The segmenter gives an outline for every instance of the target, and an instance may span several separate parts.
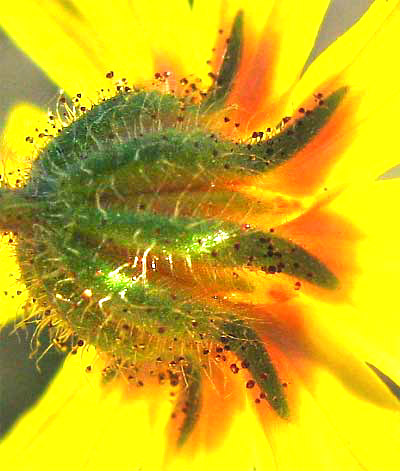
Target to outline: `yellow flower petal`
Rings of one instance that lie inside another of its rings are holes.
[[[22,315],[21,309],[27,297],[24,285],[19,280],[20,272],[14,249],[15,235],[10,233],[5,235],[0,235],[0,255],[2,262],[0,274],[0,283],[1,287],[0,296],[0,328],[10,321],[17,320],[18,315]]]
[[[353,104],[346,114],[341,117],[342,126],[336,126],[336,131],[325,137],[319,146],[313,150],[319,160],[329,159],[329,154],[333,151],[340,153],[321,186],[332,188],[345,182],[378,176],[399,162],[397,148],[397,116],[400,103],[400,90],[398,86],[400,75],[400,67],[397,61],[393,60],[393,51],[399,47],[400,41],[398,33],[400,26],[400,3],[396,1],[375,1],[366,14],[347,32],[322,53],[310,67],[295,88],[291,97],[292,109],[288,108],[287,113],[293,113],[293,106],[298,106],[315,93],[320,92],[326,95],[343,86],[350,87],[346,101]],[[308,164],[303,165],[303,171],[307,173],[314,164],[311,157]]]
[[[398,451],[400,443],[400,430],[399,411],[384,410],[354,395],[349,394],[347,390],[335,376],[322,369],[314,372],[313,381],[306,381],[307,386],[326,418],[330,423],[336,435],[349,450],[359,463],[361,469],[372,470],[388,470],[397,469],[400,465],[400,457]]]
[[[123,395],[120,388],[103,389],[95,372],[86,373],[85,369],[89,364],[95,369],[96,359],[92,351],[84,354],[82,358],[78,356],[68,358],[62,370],[38,405],[22,419],[3,443],[0,463],[7,469],[30,470],[43,469],[57,465],[57,469],[64,470],[81,467],[88,470],[126,468],[127,462],[134,469],[153,470],[162,468],[164,457],[167,452],[165,427],[173,409],[167,393],[157,401],[148,394],[140,399],[135,397],[135,391],[140,391],[135,387],[129,398]],[[257,455],[253,435],[246,440],[242,430],[249,425],[249,419],[255,427],[255,436],[261,432],[253,413],[248,415],[249,409],[248,405],[245,413],[239,414],[234,421],[235,425],[228,434],[228,442],[233,446],[241,446],[252,454],[243,453],[239,456],[226,456],[224,462],[221,462],[220,446],[212,455],[201,451],[191,469],[196,469],[200,465],[223,465],[219,469],[229,469],[241,462],[248,464],[242,468],[247,470]],[[181,469],[178,461],[170,469]],[[187,462],[185,458],[181,468],[186,470]],[[65,453],[69,448],[74,453]]]
[[[132,456],[131,462],[133,467],[145,459],[155,469],[159,468],[161,457],[151,452],[152,439],[160,441],[150,426],[148,405],[142,401],[124,402],[118,389],[108,392],[99,387],[99,377],[92,377],[90,373],[85,373],[85,366],[94,365],[94,352],[89,352],[80,357],[69,358],[61,371],[50,387],[46,395],[18,424],[15,433],[11,433],[4,441],[1,458],[3,469],[38,470],[53,466],[63,471],[72,468],[99,469],[88,465],[94,462],[98,464],[98,454],[103,458],[102,467],[109,469],[125,467],[127,462],[127,453],[131,453],[129,444],[133,444],[141,436],[141,446],[147,443],[145,448],[138,447]],[[65,453],[73,445],[73,453]],[[84,409],[84,418],[81,416]]]
[[[45,112],[39,108],[29,104],[17,104],[10,112],[6,119],[6,124],[0,140],[0,157],[3,165],[10,167],[10,171],[15,171],[17,166],[26,166],[27,161],[29,162],[33,153],[32,144],[26,141],[26,137],[31,135],[37,126],[46,122],[47,116]],[[3,173],[6,169],[2,168]]]
[[[270,17],[268,21],[268,28],[277,39],[277,60],[272,83],[270,98],[266,104],[269,108],[273,108],[273,104],[286,94],[299,79],[302,71],[313,47],[321,24],[330,2],[329,0],[325,0],[317,2],[310,0],[299,2],[294,2],[290,0],[284,1],[276,1]],[[268,124],[273,125],[277,123],[270,120]],[[278,116],[278,120],[284,116]]]
[[[400,317],[400,307],[397,301],[399,281],[398,274],[400,263],[400,225],[396,215],[397,202],[400,194],[400,178],[391,180],[382,180],[369,185],[346,192],[331,203],[332,210],[338,211],[350,220],[359,229],[362,238],[355,248],[354,258],[359,269],[356,277],[354,277],[351,295],[351,301],[360,311],[361,318],[360,323],[360,332],[367,332],[380,347],[382,352],[388,352],[397,360],[400,356],[400,347],[397,333],[399,329]],[[399,382],[400,377],[398,373],[386,371],[389,375],[396,374]]]
[[[130,395],[123,395],[120,388],[102,388],[95,372],[84,372],[85,367],[91,365],[94,369],[97,361],[92,351],[81,356],[70,357],[42,400],[22,419],[4,441],[0,461],[7,469],[31,470],[48,468],[57,465],[57,469],[83,468],[94,471],[103,468],[124,468],[128,465],[145,470],[164,469],[177,471],[187,469],[188,459],[193,470],[208,468],[224,471],[232,469],[314,469],[330,471],[333,463],[340,469],[352,470],[365,469],[392,469],[400,463],[397,452],[399,424],[396,413],[385,411],[358,398],[346,389],[336,377],[322,368],[281,358],[281,370],[288,381],[289,397],[295,397],[296,408],[290,421],[278,420],[264,403],[255,404],[253,395],[243,386],[247,378],[242,376],[228,377],[224,392],[214,393],[211,383],[207,387],[221,409],[213,411],[213,404],[207,404],[199,425],[200,435],[194,436],[188,450],[176,453],[172,460],[165,462],[163,457],[168,454],[165,431],[172,409],[167,393],[154,398],[133,386]],[[228,429],[222,440],[217,440],[220,424],[216,419],[221,412],[226,412],[232,405],[233,398],[233,405],[242,404],[235,412]],[[386,454],[378,462],[373,446],[374,442]],[[311,379],[308,374],[310,370],[314,372]],[[380,433],[385,423],[385,434]],[[260,416],[265,427],[261,428]]]
[[[152,80],[155,71],[171,71],[175,73],[174,81],[187,74],[193,74],[207,78],[208,67],[206,62],[211,52],[210,42],[204,43],[203,34],[195,25],[195,20],[190,9],[188,2],[182,0],[163,5],[158,2],[142,4],[135,4],[120,0],[113,3],[112,8],[108,3],[85,0],[81,2],[72,2],[68,8],[64,3],[47,0],[40,1],[24,1],[17,6],[9,5],[2,16],[1,23],[4,28],[23,50],[39,64],[51,79],[71,95],[81,92],[93,91],[109,85],[105,78],[105,74],[112,70],[117,78],[127,77],[130,83],[138,83]],[[146,20],[149,10],[153,12],[153,21],[150,23]],[[32,23],[31,18],[40,18],[40,23]]]
[[[400,226],[394,214],[400,192],[400,179],[377,181],[364,186],[353,186],[320,208],[311,209],[309,213],[277,229],[277,233],[289,238],[323,260],[339,279],[342,288],[332,294],[310,287],[305,282],[295,297],[292,293],[279,305],[270,307],[266,312],[275,312],[272,330],[276,329],[284,339],[284,331],[296,341],[301,349],[314,353],[314,360],[329,362],[332,371],[340,372],[341,365],[359,371],[353,378],[347,377],[346,383],[356,386],[360,392],[367,392],[372,375],[365,366],[366,362],[373,364],[400,384],[398,365],[400,350],[398,339],[400,312],[397,300],[398,282],[398,272],[400,264]],[[377,401],[384,391],[380,390],[375,380],[374,391],[369,399]],[[274,327],[274,322],[284,327]],[[261,306],[260,311],[266,310]]]
[[[69,14],[65,8],[59,6],[57,13],[63,24],[74,20],[84,36],[78,41],[82,47],[86,44],[90,44],[93,51],[92,55],[96,58],[102,58],[102,74],[112,70],[117,78],[127,77],[131,81],[147,81],[153,78],[154,71],[154,62],[150,49],[151,40],[136,13],[133,3],[122,0],[117,0],[111,5],[107,2],[100,2],[93,0],[71,1],[76,15]],[[99,90],[99,84],[94,87]],[[55,3],[50,0],[48,3]]]
[[[17,185],[22,179],[23,174],[30,168],[32,150],[32,144],[26,142],[25,137],[30,135],[32,131],[46,116],[40,109],[26,104],[22,104],[15,107],[10,114],[7,120],[6,126],[1,138],[0,154],[1,158],[1,176],[12,185]],[[20,270],[17,262],[14,248],[16,235],[7,232],[0,237],[0,255],[2,262],[0,274],[0,326],[11,320],[16,319],[26,298],[26,292],[23,284],[19,282]]]
[[[265,329],[265,340],[268,344],[273,338],[280,349],[299,367],[305,362],[304,370],[308,378],[314,378],[316,369],[321,368],[326,370],[340,382],[350,395],[354,395],[376,407],[400,411],[400,402],[368,364],[374,365],[396,383],[400,383],[397,361],[399,354],[384,345],[379,338],[374,336],[368,318],[362,310],[351,306],[326,304],[300,295],[297,299],[278,305],[259,308],[258,313],[261,317],[263,310],[269,324]]]
[[[207,62],[211,55],[212,41],[216,34],[216,29],[210,36],[203,31],[198,22],[198,18],[194,16],[188,1],[184,0],[174,0],[167,2],[160,2],[156,0],[152,0],[145,2],[132,2],[131,8],[142,32],[148,40],[154,60],[155,72],[172,72],[172,83],[191,74],[207,81],[207,74],[210,69]],[[209,8],[211,18],[217,6],[210,3]],[[151,22],[147,20],[151,14]],[[208,31],[206,23],[206,33]]]
[[[47,9],[47,2],[23,0],[17,3],[9,2],[3,10],[1,25],[8,34],[13,37],[18,46],[36,62],[54,82],[65,89],[67,93],[73,94],[79,91],[85,91],[89,89],[96,89],[102,82],[106,64],[102,62],[101,55],[95,54],[90,47],[85,49],[86,42],[81,41],[80,29],[75,29],[73,24],[66,22],[64,17],[56,17],[52,11]]]

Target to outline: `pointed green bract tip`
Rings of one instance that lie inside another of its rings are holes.
[[[217,76],[214,84],[208,94],[209,96],[202,105],[202,109],[207,112],[211,112],[223,107],[234,84],[234,81],[237,75],[243,51],[243,42],[244,12],[239,10],[234,21],[222,64]]]
[[[285,419],[289,418],[289,407],[285,393],[282,384],[275,367],[267,351],[264,343],[257,334],[254,329],[240,320],[234,319],[221,324],[221,335],[220,340],[243,361],[257,383],[269,404],[277,413],[281,417]]]

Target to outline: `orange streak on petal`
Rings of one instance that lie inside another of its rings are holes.
[[[236,376],[229,369],[229,365],[233,363],[241,364],[230,354],[226,354],[226,360],[219,365],[212,365],[210,373],[210,378],[203,374],[202,391],[202,404],[198,421],[194,430],[190,436],[187,443],[182,451],[189,456],[194,455],[197,450],[202,449],[209,451],[222,445],[224,439],[227,435],[235,415],[239,411],[245,406],[245,381],[238,381]]]
[[[267,191],[267,190],[260,188],[252,178],[249,179],[251,184],[247,186],[245,177],[239,182],[235,182],[230,185],[226,185],[227,188],[231,188],[249,198],[249,209],[245,216],[246,223],[250,224],[253,227],[268,229],[275,227],[295,217],[304,212],[304,205],[301,200],[277,193]],[[243,214],[234,218],[229,214],[230,219],[236,221],[243,223]],[[268,204],[268,211],[260,211],[259,206],[261,203]]]
[[[276,61],[277,39],[270,35],[267,29],[257,43],[256,38],[252,36],[251,32],[248,32],[248,37],[245,43],[245,50],[234,87],[228,101],[228,104],[237,105],[239,109],[237,118],[245,124],[251,117],[253,122],[255,115],[264,110],[271,88],[274,65]],[[255,52],[253,53],[254,44],[257,44]],[[251,51],[246,51],[246,43],[249,50]]]
[[[279,352],[296,351],[301,357],[304,347],[298,348],[303,343],[304,335],[308,321],[304,311],[304,306],[297,297],[290,300],[281,302],[272,302],[265,304],[248,306],[248,313],[255,318],[254,325],[259,336],[264,340],[266,347],[272,358],[278,372],[280,371],[279,362],[280,357]],[[284,376],[280,374],[282,381],[285,381]]]
[[[174,79],[177,80],[184,77],[184,66],[180,62],[179,58],[173,56],[170,51],[157,50],[153,52],[154,68],[155,71],[161,74],[166,72],[170,72]]]
[[[301,216],[276,229],[277,234],[289,239],[304,248],[326,265],[336,276],[340,281],[340,289],[332,291],[319,288],[309,283],[303,283],[303,289],[319,298],[341,301],[348,300],[354,279],[359,271],[355,257],[355,245],[362,240],[363,234],[347,219],[325,208],[326,202],[312,208]]]
[[[253,306],[249,311],[260,321],[255,323],[258,334],[262,339],[271,358],[281,381],[287,384],[285,391],[287,395],[291,420],[299,414],[298,399],[299,391],[298,384],[291,373],[293,368],[304,370],[308,378],[313,378],[313,369],[309,359],[319,362],[323,359],[308,339],[312,330],[314,312],[309,311],[307,304],[299,298],[295,298],[290,301],[265,305]],[[262,411],[264,416],[274,412],[270,411]]]
[[[353,118],[359,103],[359,97],[353,96],[345,99],[333,116],[314,139],[287,162],[265,176],[262,182],[262,186],[268,189],[298,196],[306,196],[322,186],[331,169],[341,157],[342,154],[351,143],[353,138],[352,130],[354,126]],[[314,108],[311,98],[308,103],[301,105],[306,109]],[[325,97],[329,93],[324,93]]]
[[[244,34],[242,58],[233,88],[226,105],[238,108],[229,114],[231,120],[240,123],[240,128],[239,132],[242,137],[246,137],[252,130],[261,130],[265,127],[275,124],[281,117],[282,110],[286,102],[287,94],[276,102],[271,103],[270,96],[275,75],[274,73],[279,55],[279,33],[274,30],[273,21],[267,23],[262,32],[258,34],[248,26],[245,18],[245,26]],[[221,6],[220,33],[217,38],[214,49],[214,57],[212,64],[213,73],[218,74],[226,48],[227,35],[231,29],[233,19],[225,15],[225,1]]]

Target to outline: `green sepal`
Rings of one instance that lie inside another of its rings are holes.
[[[215,111],[223,107],[233,86],[239,67],[242,55],[243,47],[243,31],[244,15],[243,11],[239,11],[237,14],[233,23],[229,40],[222,64],[215,80],[215,84],[211,88],[208,93],[208,97],[203,103],[201,107],[202,111],[207,112]]]
[[[253,169],[257,171],[266,171],[274,168],[286,162],[298,152],[304,148],[321,130],[332,116],[344,98],[348,90],[348,87],[341,87],[323,100],[323,104],[319,105],[313,109],[305,113],[304,117],[296,120],[293,125],[289,126],[271,139],[263,140],[249,147],[250,154],[254,154]]]
[[[56,239],[48,240],[49,253],[37,256],[33,263],[37,270],[36,276],[42,280],[51,299],[56,302],[61,315],[71,324],[74,330],[85,338],[91,337],[89,341],[108,352],[119,334],[116,325],[121,321],[125,321],[151,334],[156,334],[160,327],[166,327],[166,336],[187,335],[187,339],[197,338],[199,332],[209,332],[209,317],[214,308],[205,305],[184,289],[172,290],[168,285],[168,280],[161,278],[154,282],[143,277],[141,266],[136,271],[129,266],[124,267],[119,263],[99,254],[100,249],[90,248],[82,238],[73,235],[67,240]],[[53,249],[59,256],[56,265],[62,274],[46,279],[46,272],[52,268],[49,262]],[[91,299],[86,301],[82,300],[82,294],[87,288],[93,293]],[[56,293],[69,300],[67,304],[55,300]],[[111,345],[107,348],[105,344],[98,345],[102,338]],[[111,312],[111,322],[106,322],[107,312]],[[196,320],[196,329],[193,329],[192,319]],[[217,317],[226,314],[214,312]],[[102,300],[106,300],[102,308]]]
[[[64,173],[58,177],[57,189],[61,191],[72,192],[79,194],[93,194],[102,186],[115,188],[116,192],[126,197],[133,194],[182,189],[189,187],[203,186],[224,176],[232,174],[232,170],[224,169],[225,160],[221,158],[221,154],[227,154],[231,145],[204,131],[183,131],[171,128],[164,131],[151,132],[122,143],[116,143],[93,152],[82,161],[76,161],[66,167]]]
[[[240,320],[232,319],[231,321],[225,322],[220,326],[221,331],[219,340],[223,343],[243,361],[260,388],[266,394],[266,399],[273,409],[277,412],[280,417],[285,418],[289,418],[289,407],[283,387],[273,364],[264,344],[253,329]]]
[[[202,382],[201,373],[198,367],[193,362],[187,366],[183,368],[183,372],[186,384],[182,393],[183,401],[185,405],[185,417],[181,427],[177,443],[178,448],[182,447],[189,437],[198,421],[200,413],[202,394]]]
[[[310,142],[327,122],[345,95],[347,88],[341,88],[325,99],[323,106],[319,106],[272,139],[262,140],[254,144],[232,143],[202,129],[184,130],[171,127],[160,130],[147,122],[153,119],[151,113],[156,107],[163,125],[171,124],[177,103],[175,98],[167,95],[162,98],[154,92],[138,93],[129,100],[123,95],[115,97],[125,101],[124,111],[108,111],[117,114],[115,121],[125,121],[125,113],[131,112],[130,125],[139,129],[146,128],[146,134],[140,132],[123,142],[103,138],[101,147],[93,143],[112,130],[105,110],[96,118],[98,112],[96,108],[65,130],[63,134],[50,143],[36,165],[46,177],[35,181],[35,167],[33,180],[38,186],[31,192],[37,194],[56,192],[59,197],[74,195],[81,198],[87,198],[98,192],[118,195],[123,198],[141,193],[162,192],[203,188],[250,176],[257,176],[287,161]]]
[[[219,250],[217,249],[211,254],[218,263],[229,264],[234,264],[237,266],[244,266],[250,269],[260,269],[266,273],[270,274],[283,273],[306,280],[312,283],[327,289],[335,289],[339,287],[339,282],[337,278],[324,263],[297,244],[273,234],[260,231],[252,231],[248,233],[243,231],[237,235],[236,239],[232,239],[231,243],[227,244]]]
[[[202,214],[206,217],[215,218],[227,218],[230,220],[235,220],[235,216],[241,218],[243,214],[266,214],[276,211],[276,202],[273,198],[264,200],[249,197],[245,194],[234,192],[229,189],[223,188],[195,189],[191,191],[170,191],[159,194],[142,194],[130,197],[125,203],[130,209],[138,211],[154,211],[166,215],[174,216],[178,213],[180,217],[192,217],[198,214]],[[117,197],[111,198],[111,193],[107,193],[107,201],[115,201],[115,205],[119,203]]]
[[[160,122],[164,128],[176,124],[176,118],[180,108],[180,101],[176,96],[155,91],[136,90],[117,94],[116,96],[98,104],[64,129],[61,134],[51,140],[33,165],[30,185],[34,185],[39,188],[39,193],[48,189],[53,178],[58,178],[69,165],[82,163],[90,153],[104,148],[122,140],[128,140],[136,135],[142,134],[160,128]]]
[[[150,249],[153,254],[185,258],[219,266],[243,267],[260,270],[270,274],[283,273],[300,278],[327,289],[334,289],[338,287],[338,279],[320,260],[296,244],[273,234],[260,231],[246,231],[231,223],[209,219],[172,217],[147,211],[135,212],[120,210],[110,210],[103,212],[93,208],[82,208],[78,210],[74,210],[70,217],[76,230],[83,235],[91,237],[94,242],[98,244],[99,228],[101,228],[101,237],[115,245],[127,248],[133,251]]]

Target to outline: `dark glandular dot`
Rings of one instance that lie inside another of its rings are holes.
[[[246,388],[250,389],[254,388],[255,384],[255,381],[253,380],[248,380],[246,384]]]

